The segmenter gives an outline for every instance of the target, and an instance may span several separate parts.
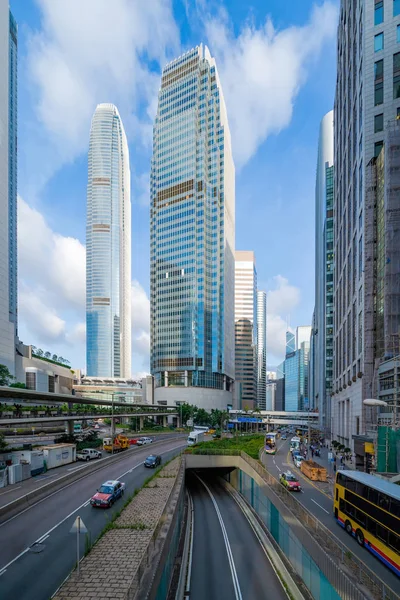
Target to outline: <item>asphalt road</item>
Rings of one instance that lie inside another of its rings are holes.
[[[333,491],[331,486],[322,483],[323,491],[317,482],[312,482],[302,474],[300,470],[294,464],[289,453],[290,439],[286,441],[279,441],[276,455],[263,456],[263,461],[268,471],[278,479],[281,472],[289,470],[298,476],[302,487],[303,493],[293,492],[298,500],[345,545],[355,555],[374,573],[397,593],[400,593],[400,581],[395,574],[376,558],[367,550],[360,547],[354,538],[347,534],[344,529],[339,526],[333,516]],[[318,458],[314,459],[318,462]]]
[[[0,530],[0,598],[24,600],[49,600],[76,564],[76,535],[69,533],[75,519],[79,515],[88,529],[92,540],[96,539],[114,512],[119,511],[124,500],[118,500],[111,509],[94,509],[87,503],[101,483],[109,479],[121,479],[126,485],[126,497],[142,485],[144,481],[153,472],[143,466],[143,459],[153,452],[162,455],[164,463],[186,446],[186,439],[180,440],[163,441],[153,447],[149,445],[127,455],[118,462],[110,465],[106,463],[103,469],[55,493],[1,525]],[[85,549],[85,536],[81,535],[80,547],[82,556]]]
[[[287,600],[287,596],[264,551],[245,517],[233,498],[218,483],[218,479],[202,472],[199,480],[195,473],[187,473],[186,483],[193,500],[194,529],[192,562],[190,584],[190,600],[262,600],[266,599]]]

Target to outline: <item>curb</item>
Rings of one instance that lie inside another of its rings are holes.
[[[123,452],[109,458],[100,460],[81,468],[71,473],[64,475],[53,481],[49,482],[38,488],[1,507],[0,508],[0,524],[9,519],[15,516],[24,509],[28,508],[33,504],[40,501],[51,493],[55,493],[68,486],[82,479],[87,475],[101,470],[109,465],[118,462],[128,455],[129,451]],[[151,446],[171,441],[180,439],[180,437],[170,439],[155,441]]]

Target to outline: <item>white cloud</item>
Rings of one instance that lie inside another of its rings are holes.
[[[64,163],[72,160],[88,148],[90,121],[96,105],[101,102],[113,102],[118,106],[127,130],[131,130],[132,136],[144,137],[147,144],[149,133],[149,119],[153,117],[160,76],[153,70],[158,69],[166,62],[166,54],[179,52],[179,33],[174,20],[170,0],[152,0],[148,2],[140,0],[57,0],[38,0],[41,16],[40,28],[28,36],[28,48],[27,69],[32,86],[33,101],[37,118],[42,130],[35,128],[36,151],[40,151],[42,179],[50,176]],[[49,161],[43,161],[44,154]]]
[[[85,247],[78,239],[60,235],[51,229],[40,212],[27,204],[23,199],[19,197],[18,212],[19,256],[19,320],[25,343],[33,343],[39,346],[51,345],[50,351],[61,352],[75,365],[83,367],[85,353],[86,331],[85,319],[86,277],[86,262]],[[138,371],[148,371],[149,365],[150,331],[150,302],[145,290],[137,280],[133,280],[131,289],[132,297],[132,340],[133,370]]]
[[[267,358],[268,364],[277,364],[283,360],[285,353],[286,332],[288,329],[288,322],[290,317],[290,313],[297,307],[300,302],[300,292],[299,288],[289,284],[288,280],[280,275],[273,277],[273,289],[269,290],[267,294]]]
[[[332,1],[325,1],[322,5],[314,7],[309,22],[301,27],[290,27],[277,31],[269,17],[260,29],[249,23],[242,28],[238,37],[234,37],[233,28],[225,12],[221,11],[217,17],[205,17],[205,26],[211,52],[215,56],[227,106],[235,157],[238,166],[245,164],[253,155],[268,136],[273,133],[278,133],[290,123],[295,98],[306,79],[311,61],[319,55],[325,43],[335,38],[337,25],[337,7]],[[204,9],[203,2],[200,9]]]

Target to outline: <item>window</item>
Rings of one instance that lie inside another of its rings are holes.
[[[399,52],[393,55],[393,98],[395,99],[400,98],[400,52]]]
[[[393,0],[393,15],[394,17],[400,15],[400,0]]]
[[[383,7],[383,0],[375,2],[374,23],[374,25],[378,25],[382,23],[384,18]]]
[[[383,50],[384,46],[384,34],[382,33],[378,33],[380,34],[375,35],[374,40],[374,51],[377,52]]]
[[[374,116],[374,131],[375,133],[383,131],[383,113],[379,114]]]
[[[375,62],[374,71],[375,86],[374,91],[374,99],[375,107],[383,103],[383,60],[378,60],[380,61]]]
[[[379,155],[383,147],[383,141],[379,141],[375,143],[374,148],[374,155],[376,159]]]

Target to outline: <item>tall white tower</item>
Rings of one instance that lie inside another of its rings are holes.
[[[87,360],[87,372],[88,376],[111,377],[130,377],[131,373],[131,213],[129,151],[123,124],[117,109],[113,104],[101,104],[96,107],[91,126],[88,167],[86,254],[87,260],[86,274]]]
[[[257,373],[257,404],[260,409],[265,410],[266,406],[266,386],[267,382],[266,345],[267,340],[266,321],[267,317],[266,310],[266,292],[258,289],[257,294]]]

